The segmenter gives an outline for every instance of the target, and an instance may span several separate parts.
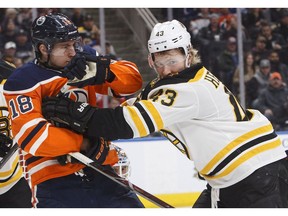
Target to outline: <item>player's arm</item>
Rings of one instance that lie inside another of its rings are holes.
[[[104,108],[106,109],[98,109],[89,105],[86,103],[74,102],[66,98],[48,98],[43,103],[43,112],[47,119],[59,121],[70,126],[72,130],[87,134],[89,136],[102,136],[109,140],[133,138],[138,137],[143,137],[170,125],[178,121],[191,117],[191,109],[186,107],[168,106],[169,104],[164,105],[159,102],[155,102],[148,100],[143,100],[138,102],[132,106],[118,107],[115,109]]]

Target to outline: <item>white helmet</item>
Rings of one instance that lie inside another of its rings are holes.
[[[188,54],[191,47],[192,47],[191,42],[191,37],[185,26],[180,22],[176,20],[171,20],[173,21],[169,21],[162,23],[157,23],[154,27],[151,33],[150,38],[148,41],[148,49],[150,54],[177,48],[183,48],[186,56],[186,58]]]
[[[114,166],[113,164],[113,168],[119,176],[123,178],[128,179],[131,173],[131,170],[130,161],[126,154],[124,150],[119,147],[115,145],[112,147],[114,147],[117,153],[119,159],[118,161]]]

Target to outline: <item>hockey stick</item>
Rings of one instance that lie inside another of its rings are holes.
[[[85,165],[102,174],[117,183],[133,191],[137,194],[143,197],[158,206],[162,208],[175,208],[151,194],[142,189],[123,178],[108,170],[106,170],[101,166],[96,163],[92,160],[84,155],[78,152],[73,152],[75,153],[69,153],[69,155],[76,159]]]
[[[16,142],[12,147],[2,159],[0,162],[0,169],[2,168],[11,157],[17,150],[18,149],[18,145]]]

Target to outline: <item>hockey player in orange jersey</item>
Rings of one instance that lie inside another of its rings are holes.
[[[92,105],[96,105],[96,93],[117,96],[123,96],[136,93],[142,86],[142,78],[135,64],[128,61],[112,61],[105,57],[96,56],[96,51],[92,49],[83,49],[77,28],[68,17],[62,14],[49,14],[35,19],[32,25],[32,41],[36,56],[34,60],[17,69],[5,84],[4,91],[12,122],[12,130],[16,141],[25,154],[25,160],[27,168],[27,174],[31,180],[34,207],[67,207],[143,207],[136,194],[78,163],[61,164],[61,156],[71,152],[82,152],[101,164],[106,165],[107,169],[112,169],[110,165],[116,163],[118,158],[115,150],[110,149],[109,142],[100,137],[88,137],[64,128],[58,128],[48,122],[42,115],[41,104],[43,98],[58,95],[62,90],[62,94],[76,101],[87,102]],[[61,88],[66,86],[67,81],[76,78],[81,79],[86,74],[86,70],[94,70],[94,75],[81,84],[67,88]],[[89,58],[95,59],[96,63],[87,62]],[[90,86],[80,88],[82,84]]]
[[[188,158],[193,161],[199,173],[209,184],[207,188],[196,202],[194,207],[251,208],[272,208],[288,207],[288,170],[284,167],[286,155],[280,139],[267,118],[257,110],[247,109],[242,108],[236,98],[222,82],[203,66],[196,50],[192,47],[190,35],[184,25],[176,20],[155,24],[148,45],[149,55],[148,60],[150,65],[159,75],[147,85],[136,100],[128,101],[121,106],[114,109],[99,109],[86,105],[80,113],[78,108],[84,105],[65,98],[47,98],[43,104],[43,112],[48,119],[61,120],[69,125],[71,129],[78,130],[73,123],[83,119],[81,128],[86,128],[84,133],[97,136],[104,136],[110,139],[117,139],[142,137],[159,130],[166,137]]]

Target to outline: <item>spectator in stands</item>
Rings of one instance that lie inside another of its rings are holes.
[[[2,42],[2,50],[4,45],[4,44],[10,41],[15,41],[15,36],[18,30],[18,28],[14,20],[9,18],[10,19],[5,19],[2,26],[2,32],[0,40],[0,45]]]
[[[268,80],[270,75],[271,70],[270,61],[267,59],[263,59],[260,61],[260,65],[259,70],[257,70],[253,77],[246,83],[246,94],[247,108],[255,108],[254,102],[257,98],[262,90],[265,89],[268,84]]]
[[[265,17],[262,8],[247,8],[247,13],[242,15],[242,23],[246,30],[247,36],[249,38],[253,40],[254,40],[258,39],[256,38],[259,33],[260,29],[260,25],[263,20],[265,20]]]
[[[83,26],[84,21],[84,17],[83,10],[82,8],[73,8],[73,11],[71,17],[71,21],[77,26],[79,26],[77,27]]]
[[[281,13],[281,19],[279,23],[278,23],[276,28],[274,30],[275,33],[281,34],[286,42],[288,42],[288,10],[283,10]]]
[[[205,27],[208,27],[210,23],[210,15],[209,8],[200,8],[200,11],[195,19],[192,19],[189,24],[188,30],[191,34],[192,33],[191,37],[196,37],[197,33],[198,35],[199,30]]]
[[[247,52],[245,55],[244,60],[244,69],[243,67],[244,73],[244,83],[246,83],[253,77],[256,72],[256,65],[254,59],[254,57],[251,52]],[[233,79],[234,90],[236,97],[239,93],[239,82],[240,70],[239,66],[238,66],[235,71]]]
[[[288,122],[288,89],[286,85],[283,81],[280,73],[276,72],[274,72],[270,74],[268,86],[266,86],[262,92],[259,95],[256,101],[255,102],[255,108],[262,112],[270,121],[276,130],[283,130],[288,128],[288,124],[285,122]]]
[[[7,8],[5,12],[5,19],[12,19],[17,26],[18,26],[19,23],[18,22],[17,15],[18,17],[18,11],[14,8]]]
[[[210,15],[210,23],[208,26],[201,29],[200,29],[197,37],[201,40],[203,45],[208,45],[210,41],[214,41],[218,42],[218,41],[222,40],[223,29],[220,29],[218,21],[219,21],[219,15],[214,13]]]
[[[258,66],[260,63],[261,59],[267,59],[269,54],[269,50],[266,49],[266,38],[260,35],[259,35],[256,40],[255,44],[252,48],[252,53],[254,57],[255,62]]]
[[[269,50],[275,50],[279,51],[282,50],[283,47],[285,47],[286,43],[282,35],[275,33],[272,32],[272,29],[270,24],[266,22],[262,22],[260,33],[260,34],[266,38],[266,48]]]
[[[92,39],[92,43],[91,45],[92,47],[96,45],[100,45],[100,29],[98,27],[95,23],[94,19],[93,19],[92,15],[88,14],[87,14],[84,19],[83,26],[80,27],[80,32],[82,28],[87,32],[88,36]]]
[[[6,43],[4,47],[4,51],[2,59],[10,63],[14,64],[14,60],[16,56],[15,57],[16,51],[16,43],[12,41],[10,41]]]
[[[23,29],[27,32],[29,32],[32,22],[32,9],[30,8],[21,8],[20,7],[19,12],[17,16],[17,20],[19,24],[19,28]]]
[[[271,71],[276,71],[280,73],[282,77],[283,82],[287,84],[288,86],[288,69],[287,65],[280,61],[280,59],[279,55],[277,51],[272,50],[270,53],[268,58],[270,62],[271,66]]]
[[[220,72],[220,78],[223,83],[233,92],[234,92],[233,85],[233,77],[236,69],[238,65],[238,60],[237,45],[237,41],[235,37],[229,37],[229,38],[227,42],[225,50],[220,53],[217,59],[219,72]]]
[[[233,15],[226,21],[226,23],[223,34],[223,40],[227,40],[229,37],[233,37],[237,38],[238,25],[237,22],[237,17]],[[246,35],[244,26],[241,25],[239,28],[241,28],[242,36],[242,40],[245,41],[246,41],[247,38]]]
[[[16,43],[17,49],[16,47],[16,52],[15,56],[18,58],[21,58],[23,61],[25,63],[29,61],[34,58],[33,47],[32,49],[32,44],[28,37],[28,33],[23,29],[20,29],[16,35],[15,41],[16,39]]]

